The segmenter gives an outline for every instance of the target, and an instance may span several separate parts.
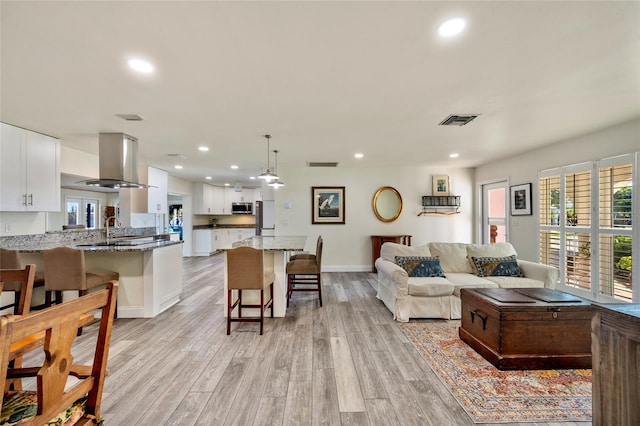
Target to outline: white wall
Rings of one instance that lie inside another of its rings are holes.
[[[537,231],[538,221],[538,203],[536,198],[538,191],[537,172],[542,170],[606,158],[639,151],[640,147],[640,119],[592,133],[562,141],[555,142],[546,147],[513,157],[503,159],[478,167],[475,172],[475,181],[480,183],[489,181],[496,178],[508,177],[512,185],[532,182],[533,216],[509,216],[510,240],[521,258],[535,261],[539,260],[537,247],[538,237]]]
[[[448,241],[471,242],[473,233],[472,207],[473,169],[450,169],[419,167],[381,168],[291,168],[279,167],[278,173],[287,185],[274,191],[276,224],[276,235],[304,235],[308,236],[306,249],[313,252],[318,234],[324,239],[323,262],[323,271],[370,271],[372,262],[371,235],[385,235],[408,234],[413,236],[412,245],[422,245],[432,241]],[[311,225],[311,186],[344,186],[346,203],[345,209],[346,225]],[[449,175],[452,195],[461,195],[461,214],[449,216],[435,215],[416,216],[421,210],[421,196],[432,194],[432,175]],[[378,220],[372,210],[372,201],[375,193],[381,186],[392,186],[400,192],[404,206],[401,216],[395,222],[385,223]],[[291,209],[285,209],[285,202],[290,203]]]

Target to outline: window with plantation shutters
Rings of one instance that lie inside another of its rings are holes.
[[[640,290],[633,286],[633,265],[638,265],[638,237],[634,245],[634,221],[638,216],[633,193],[634,182],[638,181],[637,160],[638,153],[540,172],[538,177],[539,193],[539,246],[540,262],[560,269],[559,289],[603,302],[640,301]]]
[[[633,195],[633,163],[625,163],[601,166],[599,170],[598,204],[599,220],[598,234],[599,240],[599,283],[599,294],[617,299],[632,301],[633,225],[632,221],[633,213],[632,207]]]

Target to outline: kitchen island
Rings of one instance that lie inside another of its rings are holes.
[[[256,236],[233,243],[231,248],[242,247],[249,247],[264,250],[265,264],[266,269],[272,269],[275,274],[273,301],[274,317],[284,317],[286,313],[286,294],[287,290],[286,265],[292,253],[303,251],[307,240],[307,236]],[[251,292],[246,295],[243,292],[243,300],[247,303],[255,303],[259,304],[259,299],[258,292]],[[226,299],[227,291],[227,274],[225,269],[225,274],[224,293]],[[249,316],[254,313],[258,313],[259,309],[243,309],[243,311],[249,311]],[[226,310],[227,304],[226,302],[224,316],[228,314]],[[226,261],[226,251],[229,248],[225,249],[225,263]]]
[[[180,295],[182,291],[182,242],[148,237],[136,239],[121,239],[110,241],[43,241],[33,242],[25,241],[17,246],[2,245],[6,248],[19,250],[22,264],[36,263],[37,270],[43,271],[42,253],[46,249],[63,246],[78,248],[84,250],[87,269],[100,269],[118,272],[120,276],[119,283],[117,309],[119,318],[152,318],[180,301]],[[77,297],[77,292],[65,292],[64,298]],[[43,296],[34,294],[34,298]]]

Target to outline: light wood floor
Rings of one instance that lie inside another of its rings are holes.
[[[154,319],[117,319],[114,328],[102,412],[107,425],[321,425],[472,425],[470,419],[406,338],[382,303],[375,298],[375,275],[371,273],[323,273],[324,307],[320,308],[314,293],[296,293],[285,318],[267,319],[263,336],[258,336],[258,323],[233,323],[231,336],[226,336],[226,323],[223,317],[223,256],[184,258],[184,292],[180,303]],[[93,325],[86,328],[78,343],[82,346],[92,333]]]

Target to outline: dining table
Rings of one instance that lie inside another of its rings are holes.
[[[235,242],[229,247],[220,249],[225,252],[225,265],[226,263],[226,251],[232,248],[241,247],[250,247],[264,251],[264,264],[265,270],[272,270],[275,275],[275,279],[273,289],[273,311],[274,317],[284,317],[286,313],[286,298],[287,288],[286,265],[291,255],[304,250],[307,239],[307,236],[256,236]],[[243,302],[259,304],[259,292],[251,292],[257,294],[243,294]],[[228,278],[225,266],[224,290],[225,300],[225,309],[224,316],[228,315],[226,299]],[[244,308],[243,313],[246,311],[250,316],[255,314],[259,315],[259,309]]]

